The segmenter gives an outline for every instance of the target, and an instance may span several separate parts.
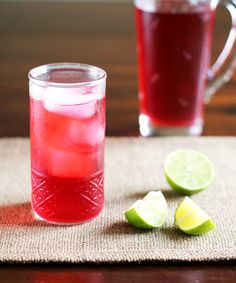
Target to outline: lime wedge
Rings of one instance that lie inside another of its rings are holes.
[[[167,217],[168,211],[166,200],[161,191],[151,191],[141,200],[137,200],[124,214],[129,223],[138,228],[144,229],[148,229],[159,228],[164,225]]]
[[[177,208],[175,212],[175,226],[177,227],[184,232],[191,235],[200,235],[208,232],[212,230],[216,227],[214,223],[204,211],[188,197],[185,197],[184,199]]]
[[[212,162],[204,155],[196,151],[186,149],[182,149],[174,152],[169,155],[166,160],[164,170],[165,176],[167,181],[173,190],[182,193],[187,194],[191,194],[199,192],[207,188],[212,182],[214,178],[214,168]]]

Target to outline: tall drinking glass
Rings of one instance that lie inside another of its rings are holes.
[[[136,12],[137,45],[138,59],[140,117],[139,118],[140,132],[142,136],[161,135],[200,135],[203,127],[203,101],[208,102],[210,98],[221,85],[230,79],[236,64],[235,56],[236,46],[235,42],[236,32],[236,10],[234,2],[229,0],[144,0],[135,0]],[[216,8],[219,4],[225,6],[231,15],[232,25],[227,41],[223,50],[213,66],[209,67],[211,52],[212,35]]]
[[[33,69],[29,72],[30,88],[30,130],[31,154],[32,200],[32,208],[36,216],[45,221],[57,224],[73,224],[85,222],[97,216],[103,208],[104,204],[104,148],[105,126],[105,95],[106,73],[102,69],[84,64],[68,63],[59,63],[41,66]]]

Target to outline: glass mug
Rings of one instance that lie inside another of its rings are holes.
[[[203,110],[204,102],[208,102],[211,97],[232,75],[236,65],[235,51],[236,47],[235,41],[236,35],[236,6],[232,1],[204,0],[135,0],[136,12],[137,45],[138,61],[139,93],[140,114],[139,119],[140,132],[142,136],[163,135],[200,135],[203,128]],[[219,4],[225,6],[231,15],[232,25],[226,44],[214,65],[209,69],[213,28],[216,8]]]
[[[106,73],[102,69],[89,65],[73,63],[59,63],[36,67],[29,72],[30,88],[30,131],[31,153],[32,209],[37,217],[47,222],[58,224],[73,224],[82,223],[92,219],[100,213],[104,205],[104,195],[103,188],[104,172],[105,105],[105,95]]]

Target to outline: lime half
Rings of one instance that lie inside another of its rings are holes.
[[[208,232],[212,230],[216,227],[214,223],[204,211],[188,197],[185,197],[184,199],[177,208],[175,212],[175,226],[177,227],[184,232],[191,235],[200,235]]]
[[[137,200],[124,214],[129,223],[138,228],[144,229],[148,229],[159,228],[163,226],[166,221],[168,210],[167,204],[164,196],[161,191],[151,191],[141,200]]]
[[[212,182],[214,178],[214,168],[212,163],[206,156],[199,152],[191,150],[186,149],[182,149],[174,152],[169,155],[166,160],[164,169],[165,177],[171,188],[178,192],[186,194],[191,194],[199,192],[207,188]]]

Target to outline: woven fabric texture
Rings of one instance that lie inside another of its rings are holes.
[[[106,204],[102,213],[94,220],[83,225],[67,226],[54,226],[39,221],[33,218],[30,205],[30,189],[29,140],[20,138],[0,139],[0,261],[7,262],[66,262],[83,263],[90,262],[99,263],[157,261],[214,261],[236,259],[236,147],[236,138],[220,138],[212,137],[190,138],[174,138],[152,138],[148,139],[136,138],[106,138],[106,172],[105,182]],[[217,230],[201,236],[187,236],[176,229],[173,224],[174,211],[178,204],[183,198],[168,187],[163,174],[164,161],[169,152],[179,148],[190,148],[203,152],[213,161],[216,171],[216,178],[210,188],[193,196],[192,199],[197,203],[210,215],[217,225]],[[160,230],[144,231],[133,228],[125,220],[123,213],[133,202],[142,197],[150,190],[162,190],[167,200],[170,210],[167,224]]]

